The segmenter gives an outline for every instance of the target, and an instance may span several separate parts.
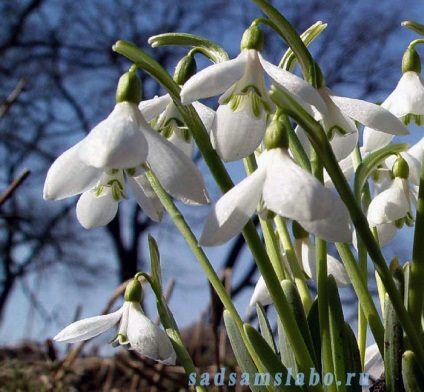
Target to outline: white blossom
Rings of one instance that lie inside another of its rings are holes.
[[[235,161],[250,155],[260,144],[263,138],[267,123],[267,114],[272,113],[274,107],[265,84],[264,75],[264,70],[275,85],[297,98],[302,104],[306,103],[317,106],[325,112],[324,104],[316,91],[304,80],[267,62],[256,49],[244,49],[235,59],[225,62],[211,65],[190,78],[185,84],[181,91],[182,104],[188,104],[202,98],[223,94],[219,100],[220,104],[211,135],[212,144],[223,160],[228,161]]]
[[[207,218],[201,236],[200,243],[207,246],[223,244],[240,232],[253,214],[258,204],[262,198],[268,209],[286,218],[296,220],[309,232],[329,241],[342,242],[349,242],[351,238],[351,228],[349,214],[345,206],[337,195],[325,187],[313,176],[296,165],[289,155],[287,150],[279,148],[264,151],[258,162],[258,169],[222,196],[212,209]]]

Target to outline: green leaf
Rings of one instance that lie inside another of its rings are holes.
[[[277,352],[277,348],[276,348],[274,339],[270,324],[265,311],[263,307],[260,303],[256,303],[256,309],[261,333],[264,338],[270,346],[274,350],[275,354]]]
[[[320,21],[318,21],[302,33],[300,37],[306,46],[307,46],[320,35],[322,31],[324,31],[328,24],[324,24]],[[291,48],[289,48],[284,55],[280,62],[279,67],[291,72],[293,72],[297,62],[296,56]]]
[[[346,370],[347,366],[345,353],[349,343],[345,334],[345,324],[342,307],[336,282],[333,276],[329,275],[327,279],[327,290],[329,311],[330,331],[330,338],[333,357],[334,374],[337,385],[337,390],[340,392],[346,392],[346,381],[347,374]]]
[[[360,199],[361,193],[363,188],[367,182],[368,178],[381,163],[387,158],[392,155],[405,151],[409,146],[408,144],[404,143],[402,144],[395,144],[387,146],[372,153],[365,158],[359,165],[356,172],[354,184],[354,191],[358,201]]]
[[[249,379],[254,379],[255,375],[258,371],[256,366],[253,361],[246,347],[242,337],[235,321],[231,314],[228,310],[224,310],[223,316],[227,334],[229,339],[238,363],[243,373],[249,374]],[[252,392],[261,392],[265,391],[265,388],[261,388],[258,386],[250,385]]]
[[[286,382],[289,373],[286,367],[282,364],[280,360],[273,350],[259,332],[253,327],[245,323],[244,327],[247,337],[252,345],[266,370],[271,375],[275,382],[277,384],[279,375],[281,380],[281,385],[276,385],[274,385],[275,390],[286,392],[301,392],[302,390],[299,386],[295,385],[295,381],[293,378],[289,378],[289,383]]]
[[[225,62],[229,60],[229,56],[225,50],[216,44],[202,37],[196,35],[185,33],[166,33],[150,37],[148,41],[152,48],[164,46],[182,46],[195,48],[195,49],[203,54],[215,63]]]
[[[424,392],[424,376],[420,368],[419,363],[417,357],[414,352],[408,350],[403,353],[402,359],[402,374],[404,386],[406,392]]]
[[[160,255],[159,250],[157,244],[155,240],[152,236],[149,235],[148,238],[149,249],[150,253],[151,269],[152,278],[155,283],[156,284],[160,287],[162,287],[161,269],[160,266]]]
[[[410,29],[416,32],[421,35],[424,35],[424,25],[420,24],[416,22],[410,21],[405,21],[401,23],[401,25]]]
[[[312,359],[315,367],[318,368],[318,362],[316,356],[312,339],[302,301],[300,296],[296,285],[291,281],[286,279],[281,282],[282,287],[286,296],[295,319],[299,330]]]

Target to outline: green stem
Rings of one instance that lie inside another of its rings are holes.
[[[328,275],[327,266],[327,249],[326,242],[316,237],[316,253],[317,273],[318,303],[319,321],[321,341],[322,370],[322,374],[330,373],[334,375],[334,368],[332,354],[331,338],[328,301],[327,280]],[[328,387],[326,391],[330,392],[337,391],[335,384]]]
[[[305,78],[312,86],[316,87],[317,82],[316,77],[315,63],[309,51],[299,35],[283,15],[276,10],[272,5],[265,0],[253,0],[269,18],[273,22],[274,26],[273,26],[277,33],[283,38],[293,51],[297,58],[303,74]]]
[[[234,320],[242,336],[250,355],[258,368],[262,372],[262,366],[260,360],[253,349],[244,332],[243,322],[226,290],[202,248],[198,245],[198,241],[181,213],[175,205],[172,199],[160,183],[155,175],[151,170],[147,170],[146,175],[153,189],[176,226],[186,241],[194,255],[198,261],[219,298]]]
[[[306,315],[308,313],[312,305],[312,301],[310,293],[305,279],[305,275],[300,264],[290,237],[286,222],[281,216],[277,216],[274,220],[275,221],[280,240],[288,261],[291,270],[294,276],[295,283],[298,289],[303,305]]]
[[[161,321],[166,331],[172,342],[178,358],[184,368],[187,375],[194,373],[198,375],[198,372],[186,348],[173,315],[167,304],[159,285],[152,280],[151,276],[146,273],[140,273],[148,282],[152,288],[156,297]],[[201,392],[207,392],[207,390],[204,386],[196,385],[196,391]],[[196,380],[201,379],[197,375]]]
[[[367,334],[368,322],[360,301],[359,300],[358,309],[358,345],[362,368],[364,370],[365,360],[365,355],[367,343]],[[362,242],[361,238],[357,238],[358,259],[359,263],[359,268],[364,284],[367,284],[368,276],[368,254],[366,248]],[[368,183],[366,183],[363,188],[360,194],[355,195],[359,203],[362,200],[365,205],[365,213],[370,201]],[[352,158],[355,171],[362,161],[362,158],[358,144],[353,151]]]
[[[349,246],[344,243],[337,243],[336,246],[345,266],[360,303],[362,309],[370,326],[372,333],[381,353],[384,353],[384,328],[374,302],[366,285],[363,280],[362,276],[353,254]]]
[[[272,225],[270,221],[260,218],[260,223],[269,257],[279,281],[281,281],[286,278],[286,272],[284,271],[284,267],[281,253],[278,242],[278,238],[276,236]],[[256,160],[253,154],[248,157],[244,159],[245,168],[247,175],[251,174],[257,169],[257,165]]]
[[[417,331],[422,331],[421,323],[423,310],[424,292],[422,286],[424,279],[424,243],[423,245],[424,232],[424,162],[422,162],[418,198],[416,210],[416,218],[414,236],[412,258],[410,273],[409,289],[408,296],[408,308],[411,319]]]
[[[273,91],[272,94],[273,99],[277,100],[287,114],[298,122],[298,123],[307,133],[308,137],[332,180],[339,194],[349,211],[353,223],[367,250],[392,302],[395,309],[402,323],[402,325],[420,361],[424,365],[424,349],[420,338],[415,327],[412,323],[399,292],[397,289],[380,248],[373,235],[369,227],[367,219],[358,203],[343,174],[333,153],[331,146],[321,125],[315,120],[292,98],[282,91]],[[381,332],[379,328],[374,331],[377,334],[376,339],[381,339]],[[381,344],[380,349],[384,348]],[[364,288],[369,293],[368,289]]]

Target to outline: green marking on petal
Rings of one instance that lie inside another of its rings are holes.
[[[334,125],[328,130],[327,134],[330,141],[333,139],[336,134],[337,133],[343,136],[347,135],[347,133],[344,129],[337,125]]]
[[[397,228],[400,229],[404,226],[405,220],[405,218],[401,218],[397,220],[394,223]]]

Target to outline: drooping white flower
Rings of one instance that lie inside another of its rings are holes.
[[[124,172],[139,205],[152,220],[160,221],[163,209],[143,175],[142,163],[148,163],[167,192],[176,198],[188,204],[204,204],[209,202],[203,178],[194,163],[181,151],[151,128],[144,119],[136,105],[128,103],[119,103],[119,107],[130,109],[133,116],[136,129],[143,143],[140,156],[136,161],[132,152],[133,146],[127,151],[125,147],[127,143],[131,144],[131,137],[116,135],[124,142],[118,143],[113,137],[108,124],[95,127],[93,137],[91,133],[84,139],[58,157],[49,170],[46,178],[43,197],[47,200],[58,200],[82,193],[77,205],[77,218],[85,228],[93,228],[106,225],[116,216],[119,202],[127,197]],[[115,129],[124,134],[128,127],[124,127],[113,117]],[[124,124],[130,123],[130,133],[135,134],[132,122],[124,117]],[[96,144],[101,152],[100,157],[96,155]],[[105,135],[102,139],[102,129]]]
[[[220,105],[217,111],[216,121],[212,129],[211,140],[214,147],[224,161],[234,161],[245,157],[253,153],[260,144],[263,138],[267,123],[267,115],[273,112],[274,107],[265,84],[264,71],[275,85],[294,97],[303,105],[310,104],[318,107],[320,111],[325,111],[325,107],[318,93],[304,80],[275,66],[264,59],[258,50],[246,46],[235,59],[207,67],[192,77],[186,82],[181,91],[182,104],[188,104],[199,99],[223,94],[219,100]]]
[[[407,125],[413,118],[418,126],[424,124],[424,80],[418,72],[411,70],[404,72],[393,92],[388,96],[381,106],[388,110],[401,120]],[[391,142],[394,136],[368,128],[364,128],[364,147],[370,152],[386,146]]]
[[[249,304],[249,306],[253,306],[257,303],[261,304],[263,306],[269,305],[273,302],[271,298],[271,296],[262,275],[261,275],[258,280],[255,286],[254,291],[251,297]]]
[[[135,279],[128,285],[125,296],[125,301],[122,307],[113,313],[93,317],[77,321],[69,325],[55,336],[54,340],[61,342],[73,343],[90,339],[104,332],[113,327],[120,321],[120,324],[117,336],[113,340],[114,345],[124,345],[139,352],[147,357],[164,364],[174,365],[176,360],[176,355],[168,335],[145,316],[140,305],[141,297],[141,285],[139,281]],[[132,289],[134,294],[128,294]]]
[[[358,140],[358,130],[354,120],[374,130],[384,134],[395,135],[406,135],[410,133],[403,123],[395,116],[383,107],[361,100],[338,96],[325,86],[318,88],[318,91],[326,104],[327,108],[327,114],[322,115],[322,121],[337,159],[339,161],[345,158],[352,152],[356,145]],[[374,150],[365,150],[368,152]]]
[[[309,278],[315,281],[317,280],[316,250],[316,249],[308,235],[307,237],[295,239],[294,244],[296,250],[297,258],[301,261],[304,271]],[[338,287],[342,288],[351,284],[351,282],[345,267],[341,262],[331,255],[327,253],[327,268],[328,274],[334,277]]]
[[[349,242],[351,238],[350,217],[345,206],[337,195],[325,187],[313,176],[296,165],[285,148],[274,148],[263,152],[258,161],[258,169],[222,196],[212,209],[207,218],[204,226],[200,241],[201,245],[210,246],[223,244],[240,232],[254,212],[261,198],[268,209],[286,218],[296,220],[309,232],[329,241],[342,242]]]
[[[368,208],[367,216],[370,227],[374,227],[380,225],[390,223],[394,223],[402,219],[406,219],[413,220],[412,208],[412,204],[416,199],[416,193],[410,186],[407,179],[395,177],[389,188],[378,194],[371,202]]]
[[[150,123],[152,127],[170,141],[187,155],[190,159],[193,154],[193,141],[181,115],[169,94],[157,97],[150,100],[142,101],[139,106],[142,114],[146,121]],[[193,105],[208,132],[211,130],[215,116],[215,112],[206,106],[198,102],[193,102]]]

